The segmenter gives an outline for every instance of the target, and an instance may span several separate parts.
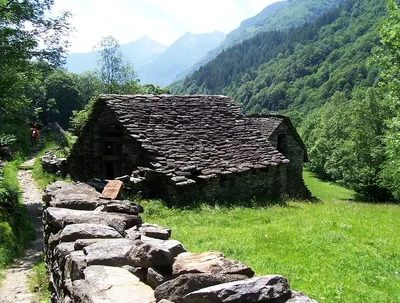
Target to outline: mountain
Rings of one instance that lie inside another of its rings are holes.
[[[368,87],[373,86],[378,70],[371,65],[367,71],[367,60],[373,47],[378,44],[378,26],[385,13],[384,0],[350,0],[328,11],[312,22],[284,31],[272,31],[259,34],[224,51],[214,59],[186,78],[169,86],[173,93],[203,94],[225,94],[233,97],[247,113],[256,113],[292,109],[307,113],[322,105],[338,91],[343,92],[349,98],[354,87]]]
[[[65,66],[69,72],[76,73],[82,73],[86,71],[92,71],[96,69],[97,59],[97,52],[91,52],[87,53],[72,53],[67,56],[66,61],[66,66]]]
[[[163,87],[173,82],[183,71],[191,66],[201,58],[208,52],[216,47],[224,40],[225,36],[222,32],[215,31],[215,32],[204,34],[192,34],[188,32],[186,33],[175,42],[161,55],[152,63],[143,67],[139,73],[139,78],[143,84],[150,83],[159,85]]]
[[[138,69],[146,65],[151,63],[159,57],[168,47],[159,43],[159,42],[152,40],[146,36],[144,36],[136,41],[121,45],[121,49],[123,53],[130,61],[134,63],[134,66]]]
[[[127,57],[133,64],[138,73],[140,72],[143,66],[151,63],[164,52],[167,48],[167,46],[162,45],[156,41],[152,40],[145,36],[137,40],[126,44],[121,45],[122,54]],[[66,65],[68,71],[75,73],[81,73],[87,71],[95,70],[97,65],[98,51],[86,53],[72,53],[67,56]]]
[[[212,50],[182,74],[181,77],[188,75],[195,71],[219,55],[223,51],[243,41],[251,38],[261,32],[286,29],[298,26],[307,22],[310,22],[326,11],[345,1],[343,0],[284,0],[269,5],[263,9],[260,13],[253,17],[245,20],[240,24],[239,28],[234,30],[227,35],[225,40],[216,48]]]

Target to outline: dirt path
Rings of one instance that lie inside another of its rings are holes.
[[[28,276],[35,262],[39,257],[43,250],[43,231],[41,219],[42,211],[42,203],[41,194],[38,189],[34,186],[32,179],[30,170],[20,170],[18,176],[20,187],[23,192],[22,197],[29,214],[30,219],[36,230],[36,240],[32,242],[30,247],[23,258],[17,260],[14,265],[4,272],[6,276],[2,282],[1,280],[0,293],[0,302],[9,303],[27,303],[36,302],[33,294],[28,291]],[[22,164],[26,168],[32,166],[33,159]]]

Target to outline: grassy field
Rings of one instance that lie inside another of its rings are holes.
[[[332,184],[321,182],[306,171],[304,177],[308,187],[321,202],[288,202],[286,206],[268,206],[267,201],[254,201],[254,207],[238,206],[234,207],[198,205],[189,209],[169,209],[159,202],[155,201],[143,202],[145,209],[144,220],[173,228],[173,238],[181,241],[189,251],[196,252],[214,250],[223,252],[226,256],[247,263],[258,275],[271,274],[281,274],[289,279],[292,289],[301,291],[321,302],[400,302],[400,205],[371,204],[354,201],[354,192]]]

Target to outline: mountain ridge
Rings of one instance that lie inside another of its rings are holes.
[[[285,0],[275,2],[267,6],[258,14],[241,22],[240,27],[227,34],[226,38],[217,48],[212,50],[196,63],[181,74],[179,80],[195,71],[218,56],[223,51],[243,41],[251,38],[261,32],[265,32],[271,30],[281,30],[297,26],[306,22],[312,21],[325,11],[345,1],[345,0]]]

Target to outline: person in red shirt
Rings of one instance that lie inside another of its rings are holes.
[[[33,152],[36,152],[37,150],[37,146],[39,138],[39,131],[38,131],[36,123],[35,122],[32,126],[31,131],[30,129],[31,140],[33,147]]]

